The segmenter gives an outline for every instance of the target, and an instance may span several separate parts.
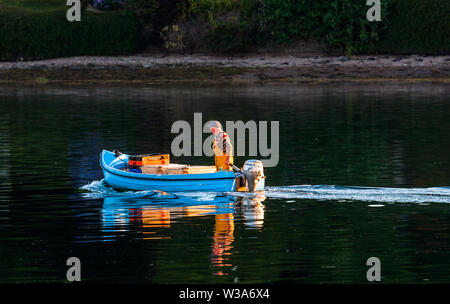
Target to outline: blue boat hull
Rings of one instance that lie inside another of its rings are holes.
[[[213,173],[201,174],[188,174],[166,175],[156,175],[128,172],[121,170],[125,165],[127,161],[127,155],[124,155],[124,160],[118,161],[113,152],[103,150],[101,154],[100,161],[105,180],[110,186],[117,189],[141,191],[144,190],[158,190],[168,192],[201,191],[210,192],[225,192],[234,191],[235,187],[236,177],[235,173],[231,171],[221,171]]]

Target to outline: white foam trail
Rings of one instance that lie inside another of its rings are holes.
[[[82,193],[82,196],[86,198],[98,199],[113,196],[134,196],[154,194],[156,191],[129,191],[121,192],[117,191],[110,187],[105,183],[103,179],[99,181],[94,181],[79,188],[82,190],[90,191]]]
[[[325,185],[296,185],[292,186],[268,187],[262,193],[268,198],[283,199],[291,201],[297,199],[331,200],[336,201],[363,201],[381,203],[450,203],[450,187],[412,188],[394,188],[347,186]],[[119,192],[110,187],[102,180],[98,181],[94,181],[79,188],[88,191],[83,193],[83,197],[96,199],[112,196],[137,196],[154,195],[156,191],[135,191]],[[173,194],[182,197],[189,197],[201,201],[214,201],[214,199],[226,193],[206,192],[182,192]],[[254,196],[254,193],[236,192],[232,192],[227,194],[238,197]],[[154,197],[160,197],[167,194],[162,192]],[[382,204],[373,204],[373,206],[379,207]]]
[[[389,202],[416,203],[450,203],[450,187],[414,188],[392,188],[370,187],[336,186],[334,185],[294,185],[296,186],[270,187],[266,187],[265,195],[270,198],[291,199],[339,200],[366,201],[391,203]]]

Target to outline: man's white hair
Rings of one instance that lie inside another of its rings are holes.
[[[221,123],[218,121],[210,121],[209,123],[208,121],[207,127],[210,128],[217,128],[223,130],[222,127]]]

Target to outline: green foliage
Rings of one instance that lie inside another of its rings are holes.
[[[160,35],[163,41],[163,47],[168,51],[173,51],[177,52],[182,53],[184,48],[183,41],[183,37],[179,26],[175,25],[171,25],[173,26],[167,26],[162,29],[160,33]]]
[[[4,11],[7,9],[14,9],[14,8],[31,12],[29,11],[39,12],[48,11],[60,9],[67,7],[67,0],[0,0],[0,10]],[[83,9],[87,7],[87,5],[93,0],[80,0]]]
[[[111,12],[99,14],[83,11],[81,22],[68,22],[66,18],[67,7],[46,12],[28,12],[20,10],[3,10],[0,5],[0,59],[13,60],[20,58],[29,59],[39,59],[65,56],[88,55],[110,55],[130,53],[137,50],[140,45],[140,24],[134,17],[124,16],[118,12]]]
[[[248,23],[244,22],[237,23],[239,24],[231,23],[226,23],[217,25],[207,36],[207,41],[209,49],[213,51],[226,53],[229,52],[244,52],[249,50],[256,45],[257,30]]]
[[[140,18],[145,21],[150,19],[155,16],[159,7],[160,0],[127,0],[125,1],[124,2],[124,6],[127,11],[131,12],[136,16]]]
[[[194,26],[188,32],[191,37],[186,37],[190,41],[196,41],[195,48],[219,52],[243,52],[251,49],[258,44],[259,31],[258,29],[257,14],[254,13],[257,8],[258,0],[189,0],[182,6],[180,6],[181,18],[189,20]]]
[[[253,13],[253,9],[255,9],[258,2],[257,0],[242,0],[238,1],[234,0],[189,0],[182,5],[180,5],[181,16],[193,19],[200,17],[207,18],[211,23],[214,27],[218,25],[217,22],[217,16],[233,11],[239,12],[242,16],[249,16]]]
[[[262,26],[261,31],[269,40],[278,44],[291,42],[292,38],[300,36],[300,26],[301,18],[297,11],[302,5],[302,1],[298,2],[290,0],[283,1],[273,0],[263,0],[259,8],[259,12]]]
[[[214,0],[189,0],[190,6],[185,15],[193,19],[198,16],[207,17],[213,25],[213,32],[208,35],[208,43],[214,49],[221,45],[226,46],[232,45],[241,47],[244,43],[237,41],[230,41],[233,37],[246,40],[250,43],[263,44],[287,44],[296,39],[310,39],[322,41],[330,46],[343,49],[348,53],[360,52],[372,46],[379,40],[380,36],[386,29],[389,23],[392,4],[396,0],[382,0],[382,22],[369,22],[366,17],[368,8],[366,1],[358,0],[254,0],[235,1],[231,0],[218,1]],[[220,24],[218,16],[237,10],[239,18],[237,24]],[[224,42],[219,42],[221,32]],[[254,34],[256,37],[248,37],[247,34]],[[233,49],[231,46],[226,49]]]
[[[366,17],[366,13],[369,8],[366,4],[366,1],[356,0],[331,0],[327,1],[307,0],[288,0],[284,1],[276,0],[263,0],[259,11],[261,15],[262,27],[262,33],[266,35],[268,40],[278,44],[287,43],[291,42],[294,38],[310,38],[322,41],[333,47],[344,48],[348,53],[352,53],[360,51],[375,43],[379,38],[379,34],[386,29],[390,19],[390,9],[394,0],[387,0],[381,1],[382,9],[382,22],[369,22]]]
[[[450,9],[450,1],[446,0],[423,0],[419,1],[413,0],[397,0],[392,18],[392,23],[378,44],[374,46],[373,51],[377,52],[402,53],[406,54],[413,53],[436,54],[446,54],[450,53],[450,27],[449,23]]]
[[[66,7],[66,0],[0,0],[0,11],[9,8],[20,8],[21,10],[32,11],[47,11],[57,9],[61,9],[62,7]],[[86,0],[82,0],[82,3],[88,1]]]
[[[92,0],[81,0],[81,5],[84,10],[88,5],[88,4],[92,2]]]
[[[180,13],[179,7],[183,6],[187,0],[129,0],[124,2],[125,4],[125,11],[139,18],[139,20],[143,23],[144,27],[143,35],[146,43],[155,45],[163,43],[160,36],[161,30],[166,26],[171,25],[178,20]]]
[[[167,26],[180,23],[184,40],[195,41],[193,49],[207,49],[217,52],[237,52],[249,50],[258,45],[275,44],[287,44],[297,39],[309,39],[323,42],[332,47],[343,50],[348,54],[369,52],[445,54],[450,52],[450,27],[447,20],[450,15],[450,2],[446,0],[382,0],[381,22],[369,22],[366,18],[367,9],[366,0],[158,0],[125,0],[125,10],[99,14],[83,11],[82,22],[69,23],[65,18],[67,8],[65,0],[0,0],[0,58],[45,58],[61,56],[102,54],[111,55],[136,51],[141,43],[142,22],[149,25],[145,41],[154,44],[161,43],[160,30]],[[81,0],[84,7],[91,0]]]

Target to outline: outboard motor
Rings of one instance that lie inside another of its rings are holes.
[[[249,192],[260,191],[264,190],[265,184],[265,178],[264,174],[263,165],[260,160],[247,160],[244,164],[242,172],[245,176],[247,187]]]

